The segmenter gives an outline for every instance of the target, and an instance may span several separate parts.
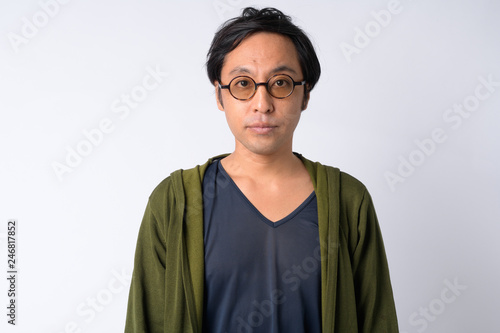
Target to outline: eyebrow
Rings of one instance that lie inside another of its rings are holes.
[[[280,72],[286,71],[290,72],[294,74],[298,74],[295,70],[290,67],[286,65],[281,65],[271,70],[271,74],[276,74]],[[241,74],[245,73],[246,74],[252,74],[250,70],[247,68],[243,66],[237,66],[229,72],[229,75],[236,74]]]
[[[294,74],[297,74],[297,72],[293,69],[286,65],[281,65],[272,70],[271,73],[276,73],[286,71],[290,72]]]
[[[228,73],[231,74],[229,75],[238,73],[238,74],[242,73],[251,74],[251,71],[245,67],[241,66],[237,66]]]

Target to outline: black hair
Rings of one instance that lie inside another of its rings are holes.
[[[248,36],[257,32],[271,32],[280,34],[289,37],[295,46],[298,54],[299,61],[306,83],[306,93],[313,89],[319,78],[321,71],[320,64],[311,41],[301,28],[292,23],[291,18],[275,8],[265,8],[258,10],[252,7],[247,7],[242,12],[241,16],[228,20],[219,28],[214,37],[207,55],[207,72],[209,79],[212,84],[216,81],[221,81],[221,73],[226,55],[233,50]]]

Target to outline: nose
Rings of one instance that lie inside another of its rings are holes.
[[[269,93],[266,88],[266,84],[258,84],[257,89],[253,97],[252,98],[253,107],[255,112],[269,113],[274,111],[273,98]]]

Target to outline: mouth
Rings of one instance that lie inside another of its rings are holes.
[[[258,123],[254,124],[247,126],[247,129],[257,134],[268,134],[272,132],[273,130],[277,128],[277,126],[269,124],[263,123]]]

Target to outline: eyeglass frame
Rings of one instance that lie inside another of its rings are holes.
[[[283,99],[288,97],[294,92],[295,86],[300,85],[305,85],[306,80],[300,81],[295,81],[290,75],[286,74],[275,74],[270,77],[266,82],[257,83],[254,79],[249,76],[243,75],[237,76],[232,79],[227,85],[221,85],[219,81],[218,85],[220,89],[227,89],[233,98],[243,101],[251,99],[255,94],[258,88],[258,87],[262,85],[266,87],[266,91],[274,98],[279,99]],[[293,84],[291,91],[287,96],[281,97],[277,97],[272,94],[269,90],[269,85],[268,85],[272,78],[277,76],[286,76],[290,78]],[[241,77],[250,79],[254,84],[254,90],[250,97],[243,99],[235,97],[231,91],[230,87],[232,82],[236,79]]]

